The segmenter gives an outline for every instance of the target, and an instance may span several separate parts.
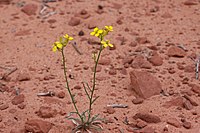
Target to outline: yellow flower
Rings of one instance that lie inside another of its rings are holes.
[[[66,40],[66,42],[73,40],[73,37],[71,37],[67,34],[63,36]]]
[[[62,43],[57,41],[57,42],[54,43],[53,46],[52,50],[55,52],[58,50],[61,50],[63,48],[63,44]]]
[[[90,33],[90,35],[98,37],[103,33],[103,30],[102,30],[97,27],[93,29],[95,30],[94,31]]]
[[[111,26],[105,26],[105,28],[108,32],[113,31],[113,27]]]
[[[105,49],[107,46],[112,47],[113,47],[113,45],[109,43],[111,42],[108,40],[104,41],[101,41],[101,43]]]

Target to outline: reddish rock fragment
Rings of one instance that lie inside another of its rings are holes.
[[[183,107],[183,98],[179,96],[179,97],[174,98],[169,101],[165,102],[163,105],[164,107],[169,108],[169,107],[174,106]]]
[[[24,72],[23,73],[19,73],[17,77],[17,80],[20,81],[29,81],[30,79],[30,75],[28,73]]]
[[[50,118],[54,117],[57,113],[58,112],[54,109],[53,109],[50,107],[41,106],[38,112],[36,112],[39,117],[44,118]]]
[[[35,119],[31,120],[28,120],[25,124],[25,130],[26,132],[39,133],[48,133],[52,127],[52,124],[49,122],[41,120]]]
[[[134,71],[136,70],[132,71],[131,70],[130,75],[131,83],[132,87],[137,94],[141,97],[144,98],[148,98],[154,95],[156,95],[160,94],[162,87],[160,81],[156,78],[152,76],[149,72],[141,71]]]
[[[188,6],[197,5],[198,4],[196,0],[188,0],[183,3],[183,4]]]
[[[193,107],[189,100],[185,100],[183,103],[184,108],[188,110],[194,109],[193,108]]]
[[[64,91],[61,91],[57,93],[57,97],[60,98],[64,98],[66,94],[65,93]]]
[[[111,61],[111,59],[109,58],[101,58],[98,63],[101,65],[110,65]]]
[[[140,68],[151,69],[152,66],[151,65],[143,56],[137,56],[133,61],[131,65],[132,68]]]
[[[22,94],[15,96],[12,100],[12,104],[15,105],[16,105],[20,104],[24,102],[25,96]]]
[[[72,17],[68,23],[69,26],[75,26],[79,25],[81,21],[80,20],[80,19],[76,17]]]
[[[191,90],[199,95],[200,95],[200,86],[196,85],[193,85],[191,89]]]
[[[173,46],[169,48],[168,51],[168,56],[173,57],[181,57],[179,58],[186,56],[186,52],[182,49],[178,47],[174,46]]]
[[[23,7],[21,10],[21,11],[30,16],[31,15],[36,15],[36,14],[38,7],[36,4],[28,4],[24,6]]]
[[[187,99],[193,106],[198,106],[198,103],[193,100],[195,99],[193,99],[189,96],[187,95],[182,96]]]
[[[0,3],[0,5],[9,5],[12,0],[1,0]]]
[[[144,113],[136,113],[138,114],[134,114],[136,115],[132,117],[135,119],[139,119],[138,118],[148,123],[157,123],[161,122],[161,119],[157,116],[152,114]]]
[[[161,66],[163,64],[163,60],[159,55],[158,53],[154,52],[153,52],[152,56],[147,60],[154,66]]]
[[[192,126],[193,125],[189,122],[185,122],[187,121],[183,122],[183,127],[187,128],[185,129],[190,129]]]
[[[180,128],[181,127],[181,123],[175,118],[169,118],[167,121],[167,123],[175,127]]]
[[[10,107],[9,106],[8,104],[4,104],[0,106],[0,110],[4,110]]]
[[[134,99],[131,101],[135,104],[139,104],[143,103],[144,99],[139,97],[139,98]]]
[[[111,107],[107,107],[105,108],[106,110],[105,109],[104,113],[113,114],[115,113],[115,109]]]
[[[145,44],[151,42],[146,38],[148,37],[137,37],[136,40],[139,44]]]

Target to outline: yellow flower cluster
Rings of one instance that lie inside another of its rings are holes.
[[[62,37],[60,37],[60,41],[56,41],[53,45],[52,51],[53,50],[55,52],[58,50],[59,51],[63,49],[68,43],[69,41],[73,40],[73,37],[71,37],[67,34]]]
[[[113,27],[111,26],[105,26],[105,28],[103,29],[99,29],[98,27],[94,28],[93,32],[90,33],[90,35],[95,36],[99,38],[100,38],[101,42],[101,43],[103,46],[105,48],[109,46],[109,47],[113,47],[113,45],[109,43],[111,42],[108,40],[104,40],[104,38],[109,32],[113,31]]]

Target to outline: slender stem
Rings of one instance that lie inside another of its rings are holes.
[[[75,108],[76,112],[80,118],[83,123],[83,119],[80,114],[76,105],[74,97],[72,94],[72,93],[69,87],[69,84],[66,73],[67,73],[66,70],[65,56],[64,53],[63,49],[61,50],[63,63],[64,69],[64,75],[66,83],[66,87],[70,95],[74,108]]]
[[[90,103],[89,108],[88,121],[90,120],[92,107],[93,98],[94,92],[96,85],[96,73],[98,62],[100,58],[101,53],[103,49],[103,47],[101,44],[100,50],[98,54],[97,58],[95,62],[94,72],[93,77],[93,84],[91,92],[91,95],[89,101]]]

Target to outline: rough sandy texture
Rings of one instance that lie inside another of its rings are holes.
[[[43,133],[68,133],[74,127],[72,123],[65,118],[67,113],[74,110],[65,86],[63,75],[63,68],[61,65],[61,54],[51,52],[52,44],[61,36],[66,33],[73,36],[82,55],[79,55],[71,45],[68,45],[65,50],[66,55],[68,75],[70,78],[70,83],[73,93],[77,94],[76,98],[78,106],[81,110],[88,106],[86,98],[81,82],[84,81],[91,83],[92,77],[92,68],[94,64],[91,53],[99,49],[98,39],[89,35],[93,28],[97,26],[101,28],[107,25],[112,25],[115,29],[107,37],[115,47],[114,49],[104,49],[102,55],[101,65],[99,65],[97,76],[97,89],[94,96],[100,96],[93,107],[93,114],[98,113],[108,121],[102,124],[104,128],[104,133],[125,133],[129,132],[140,133],[200,133],[200,78],[195,80],[195,60],[200,60],[200,0],[194,0],[122,0],[58,0],[55,2],[47,2],[48,7],[41,11],[42,7],[42,0],[27,0],[24,2],[20,0],[1,0],[0,5],[0,74],[1,78],[0,83],[0,132],[5,133],[22,133],[25,129],[31,131],[35,125]],[[51,91],[56,94],[52,97],[38,97],[36,93]],[[123,104],[128,105],[128,108],[106,108],[110,104]],[[138,72],[143,70],[143,75],[137,74],[134,79],[130,79],[130,71]],[[136,90],[145,88],[145,94],[137,94]],[[150,97],[146,91],[151,91],[150,94],[158,94]],[[149,85],[157,88],[148,90]],[[151,82],[155,85],[154,82],[158,83],[158,86],[152,86]],[[155,78],[144,77],[150,75]],[[152,81],[144,82],[147,79]],[[153,93],[152,91],[158,91],[162,91]]]

